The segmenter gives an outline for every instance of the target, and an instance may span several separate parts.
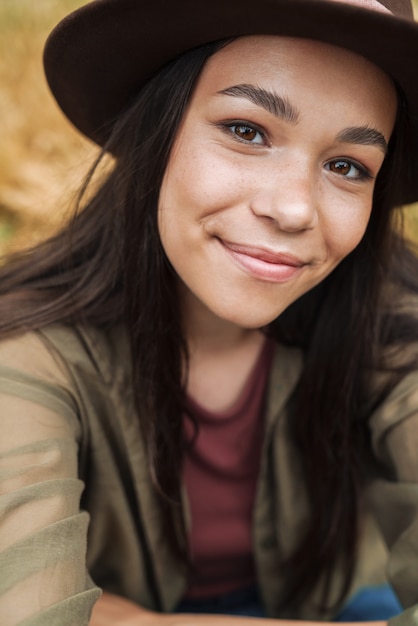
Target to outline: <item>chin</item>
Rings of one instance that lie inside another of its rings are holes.
[[[222,319],[244,329],[253,330],[262,328],[267,326],[283,313],[286,307],[282,307],[278,310],[269,313],[267,312],[263,314],[260,310],[252,311],[245,311],[244,306],[238,311],[219,311],[215,313]]]

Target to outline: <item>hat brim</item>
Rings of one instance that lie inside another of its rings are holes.
[[[181,0],[97,0],[80,8],[61,22],[50,35],[44,51],[45,71],[50,88],[63,112],[80,131],[99,145],[105,145],[111,131],[112,123],[140,89],[163,65],[187,50],[212,41],[246,35],[265,34],[308,38],[346,48],[365,57],[379,66],[395,80],[406,96],[410,120],[411,162],[401,201],[407,203],[418,200],[418,24],[413,21],[339,2],[321,0]]]

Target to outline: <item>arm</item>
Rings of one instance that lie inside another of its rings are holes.
[[[41,626],[54,623],[63,626],[87,626],[92,605],[99,595],[86,574],[85,559],[88,516],[79,510],[80,497],[83,487],[77,476],[77,460],[79,428],[75,405],[70,393],[65,387],[65,380],[55,360],[34,334],[0,343],[0,623],[4,626],[13,626],[23,623],[27,626]]]
[[[96,604],[93,611],[90,626],[267,626],[268,624],[280,626],[321,626],[320,622],[312,622],[288,620],[278,620],[259,618],[238,617],[218,615],[172,614],[162,614],[148,611],[125,599],[115,595],[105,592]],[[385,621],[350,624],[346,622],[346,626],[387,626]]]
[[[373,508],[389,551],[387,574],[401,602],[406,609],[404,613],[389,620],[390,626],[412,626],[418,624],[418,372],[412,372],[397,386],[371,419],[371,428],[374,451],[377,458],[388,470],[388,477],[375,481],[370,490],[370,496]]]

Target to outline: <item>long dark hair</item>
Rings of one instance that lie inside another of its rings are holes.
[[[174,552],[187,563],[187,539],[180,503],[180,483],[184,447],[183,430],[186,348],[180,318],[175,275],[160,244],[157,221],[158,194],[176,133],[204,63],[223,44],[215,43],[193,50],[168,65],[155,76],[114,124],[112,135],[93,171],[108,151],[116,156],[115,164],[97,191],[61,233],[34,249],[16,257],[0,269],[0,333],[4,336],[54,323],[89,324],[105,328],[123,321],[129,336],[133,369],[132,382],[139,419],[148,452],[150,472],[159,498],[169,541]],[[322,284],[295,303],[266,330],[278,340],[299,347],[304,352],[304,368],[291,404],[289,431],[300,451],[311,513],[305,535],[288,562],[286,590],[282,605],[295,606],[316,586],[320,574],[324,579],[324,605],[329,595],[329,586],[336,563],[342,559],[347,571],[339,600],[346,594],[354,569],[357,540],[360,530],[361,489],[365,481],[364,460],[368,447],[366,421],[377,401],[369,392],[370,373],[383,366],[384,346],[416,337],[417,324],[413,318],[402,317],[403,336],[399,337],[394,323],[398,318],[384,307],[385,285],[390,281],[417,292],[416,260],[391,225],[391,214],[402,164],[402,125],[399,120],[390,151],[377,181],[374,206],[365,237],[359,245]],[[399,374],[395,372],[377,399],[381,402]],[[80,204],[91,180],[92,173],[81,192]]]

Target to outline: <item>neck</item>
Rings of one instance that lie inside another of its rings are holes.
[[[224,320],[215,315],[199,300],[188,291],[181,298],[184,330],[187,342],[189,357],[187,376],[187,393],[201,406],[211,411],[224,411],[233,404],[241,392],[244,384],[253,368],[265,338],[259,329],[246,329]]]

